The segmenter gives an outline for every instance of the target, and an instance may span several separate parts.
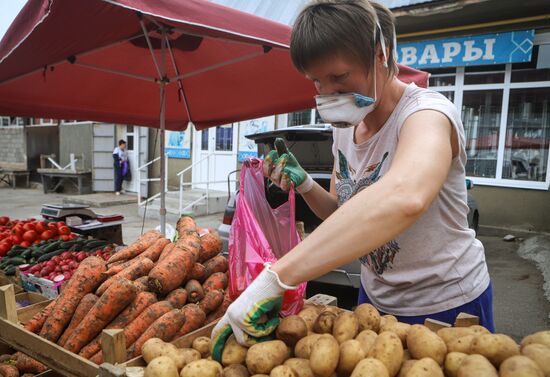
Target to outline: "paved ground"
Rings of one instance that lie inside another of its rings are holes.
[[[494,295],[494,309],[497,331],[507,333],[519,340],[522,335],[544,329],[550,329],[550,238],[544,236],[528,235],[524,241],[505,242],[501,239],[506,233],[493,232],[479,237],[485,246],[487,259],[493,283]],[[0,214],[16,218],[38,217],[41,205],[45,203],[61,203],[64,195],[54,194],[44,195],[40,190],[0,188]],[[103,214],[123,213],[126,221],[123,227],[124,242],[132,242],[141,232],[143,221],[137,214],[137,204],[126,204],[109,207],[97,208],[96,212]],[[308,296],[320,292],[338,296],[340,305],[350,308],[355,305],[357,292],[350,289],[339,289],[313,283],[309,285]],[[216,228],[222,219],[222,214],[196,218],[200,226]],[[145,220],[144,229],[151,229],[158,225],[158,220]],[[177,218],[173,215],[168,215],[168,224],[175,224]],[[547,277],[547,298],[545,298],[543,272]]]

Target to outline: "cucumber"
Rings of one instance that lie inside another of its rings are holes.
[[[17,266],[22,264],[26,264],[27,263],[26,260],[20,257],[14,257],[13,259],[12,257],[9,263],[12,266]]]
[[[44,254],[37,259],[36,262],[37,263],[38,263],[49,260],[55,256],[56,256],[68,250],[64,248],[60,248],[60,249],[54,251],[46,254]]]
[[[102,240],[93,240],[86,242],[84,246],[83,244],[83,249],[84,251],[88,251],[100,249],[101,249],[108,245],[108,241]]]
[[[22,251],[26,249],[16,245],[15,245],[6,255],[6,256],[11,257],[15,257],[21,254]]]
[[[79,242],[81,240],[75,239],[76,240],[65,241],[60,243],[59,248],[63,248],[68,249]]]
[[[16,266],[10,266],[4,271],[6,275],[15,275],[16,270]]]
[[[33,248],[29,248],[27,249],[21,253],[20,257],[26,260],[30,258],[32,256],[32,252],[35,250]]]
[[[63,241],[56,240],[53,242],[49,243],[43,247],[39,248],[41,249],[41,252],[36,254],[40,254],[40,255],[54,251],[60,248]],[[33,256],[37,256],[39,255],[35,255]]]

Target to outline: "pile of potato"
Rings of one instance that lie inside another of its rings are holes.
[[[149,340],[143,347],[143,355],[148,365],[145,371],[145,377],[226,377],[413,377],[475,377],[496,376],[509,377],[520,376],[550,377],[550,330],[529,335],[522,340],[521,347],[509,336],[502,334],[492,334],[482,326],[441,328],[437,333],[422,325],[411,325],[399,322],[391,315],[381,316],[371,304],[361,304],[352,312],[329,306],[306,305],[299,314],[282,319],[276,333],[276,340],[260,343],[247,348],[239,345],[232,336],[223,351],[221,364],[210,358],[210,338],[200,337],[193,341],[192,348],[180,349],[156,339]]]

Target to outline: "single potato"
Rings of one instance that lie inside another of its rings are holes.
[[[238,364],[233,364],[228,366],[223,369],[223,377],[250,377],[250,374],[248,370],[244,365]]]
[[[435,333],[422,325],[413,325],[410,329],[406,340],[408,349],[411,355],[415,359],[421,359],[427,357],[434,359],[439,365],[442,365],[445,359],[447,352],[447,347],[444,341]]]
[[[311,334],[299,340],[295,347],[294,352],[297,358],[309,359],[311,351],[313,344],[322,336],[319,334]]]
[[[176,351],[170,352],[166,355],[173,360],[179,371],[186,365],[193,361],[197,361],[201,359],[201,354],[197,350],[190,348],[185,348],[181,349],[177,349]]]
[[[460,366],[462,362],[467,355],[467,354],[459,352],[449,352],[446,356],[445,360],[444,369],[445,375],[448,377],[457,377],[457,373]]]
[[[290,367],[282,365],[279,365],[272,369],[270,373],[270,377],[297,377],[297,376],[294,371]]]
[[[488,329],[480,325],[473,325],[468,327],[468,329],[472,331],[473,335],[491,334],[489,333],[491,333]]]
[[[481,355],[473,354],[465,357],[462,361],[458,369],[457,373],[457,377],[498,377],[497,371],[493,365],[488,359]]]
[[[236,364],[244,364],[247,356],[248,348],[243,346],[238,343],[233,335],[228,339],[222,353],[222,365],[225,366]]]
[[[438,363],[433,359],[429,357],[421,359],[414,363],[405,375],[407,377],[444,377],[443,371]]]
[[[338,342],[338,343],[342,343],[347,340],[354,339],[359,331],[359,323],[357,318],[354,313],[350,312],[341,312],[336,318],[334,322],[333,329],[333,335]]]
[[[521,354],[528,357],[536,363],[544,374],[545,377],[550,377],[550,348],[542,344],[535,343],[524,346],[521,350]]]
[[[395,316],[386,314],[380,317],[380,324],[379,326],[380,328],[384,326],[389,322],[398,322],[398,320]],[[380,330],[379,331],[380,333]]]
[[[142,347],[142,353],[143,357],[147,364],[148,364],[154,359],[160,356],[167,356],[171,352],[175,352],[177,349],[177,347],[170,343],[166,343],[162,340],[158,338],[151,338],[144,343]]]
[[[401,367],[403,356],[403,347],[400,339],[394,332],[383,332],[378,335],[374,344],[368,354],[368,356],[379,360],[384,364],[390,376],[392,377],[396,376]]]
[[[469,327],[449,327],[447,328],[441,328],[436,332],[439,337],[447,344],[453,340],[464,336],[471,335],[476,335],[473,329]]]
[[[223,368],[218,362],[210,360],[198,360],[192,362],[188,364],[182,369],[180,373],[180,377],[223,377]]]
[[[211,342],[210,337],[208,337],[202,336],[204,337],[199,337],[193,340],[192,344],[192,348],[200,352],[202,358],[206,358],[210,356]]]
[[[291,358],[287,360],[282,364],[289,367],[293,370],[297,377],[316,377],[311,369],[310,364],[308,359],[295,358]]]
[[[374,344],[376,339],[378,335],[377,333],[371,330],[363,330],[354,338],[359,341],[366,355],[367,355]]]
[[[351,375],[351,377],[389,377],[390,375],[385,365],[380,360],[373,358],[368,357],[362,360],[358,363]]]
[[[381,317],[378,311],[373,305],[369,304],[360,304],[355,308],[354,313],[357,318],[359,322],[359,331],[371,330],[377,333],[379,332]]]
[[[499,369],[499,377],[544,377],[544,374],[535,362],[526,356],[517,355],[509,358],[502,362]]]
[[[476,337],[471,341],[470,354],[479,354],[486,357],[497,369],[504,360],[512,356],[519,355],[519,347],[513,339],[506,335],[502,334],[484,334]]]
[[[544,331],[540,331],[527,336],[521,341],[521,347],[528,346],[526,345],[533,344],[542,344],[548,347],[550,347],[550,330],[546,330]]]
[[[462,337],[453,340],[448,343],[447,344],[447,351],[450,352],[459,352],[467,354],[469,354],[472,341],[476,336],[477,335],[467,335]]]
[[[314,374],[319,377],[329,377],[334,373],[338,365],[340,350],[339,345],[336,339],[329,335],[323,335],[312,346],[310,357],[310,366]]]
[[[288,347],[294,347],[299,340],[307,335],[308,329],[307,325],[303,318],[297,315],[294,315],[283,318],[280,323],[276,330],[276,337],[284,342]]]
[[[251,374],[269,374],[273,368],[284,363],[284,361],[290,357],[290,350],[282,340],[274,340],[272,341],[268,341],[256,344],[250,347],[246,355],[246,365]]]
[[[351,374],[358,362],[365,358],[366,354],[363,349],[360,342],[354,339],[350,339],[340,344],[340,353],[337,370],[339,376],[348,376]]]
[[[316,333],[322,334],[327,333],[332,334],[334,322],[337,316],[338,315],[334,313],[329,311],[323,311],[317,318],[315,322],[312,330]]]
[[[418,360],[417,360],[410,359],[403,362],[397,377],[406,377],[408,372],[412,367]]]
[[[308,331],[313,331],[313,327],[315,322],[317,318],[320,313],[318,307],[308,306],[301,310],[298,314],[305,322],[307,326]]]
[[[175,364],[172,359],[166,356],[159,356],[152,360],[145,369],[144,377],[178,377],[178,370]]]
[[[406,339],[411,326],[410,324],[399,322],[387,321],[383,327],[380,327],[380,331],[390,331],[396,333],[400,339],[404,348],[408,347],[407,346],[406,343]]]

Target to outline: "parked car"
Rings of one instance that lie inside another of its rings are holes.
[[[302,166],[312,177],[318,183],[328,191],[330,187],[330,180],[333,167],[332,142],[332,129],[330,125],[310,125],[290,127],[247,136],[247,138],[254,140],[258,147],[258,156],[265,156],[270,150],[274,149],[274,140],[279,137],[284,139],[288,148],[295,156]],[[332,271],[316,280],[318,282],[359,288],[361,263],[357,260]],[[304,223],[306,235],[314,230],[322,221],[309,208],[301,196],[297,194],[296,201],[296,220]],[[224,252],[227,252],[230,226],[236,209],[236,199],[239,191],[235,192],[229,192],[229,198],[223,219],[223,223],[219,226],[218,231],[224,243]],[[272,208],[274,208],[287,201],[288,194],[274,185],[266,185],[266,196]],[[469,226],[477,232],[479,221],[479,213],[476,203],[472,196],[468,194],[469,213],[468,218]],[[474,186],[470,179],[466,183],[468,189]]]

